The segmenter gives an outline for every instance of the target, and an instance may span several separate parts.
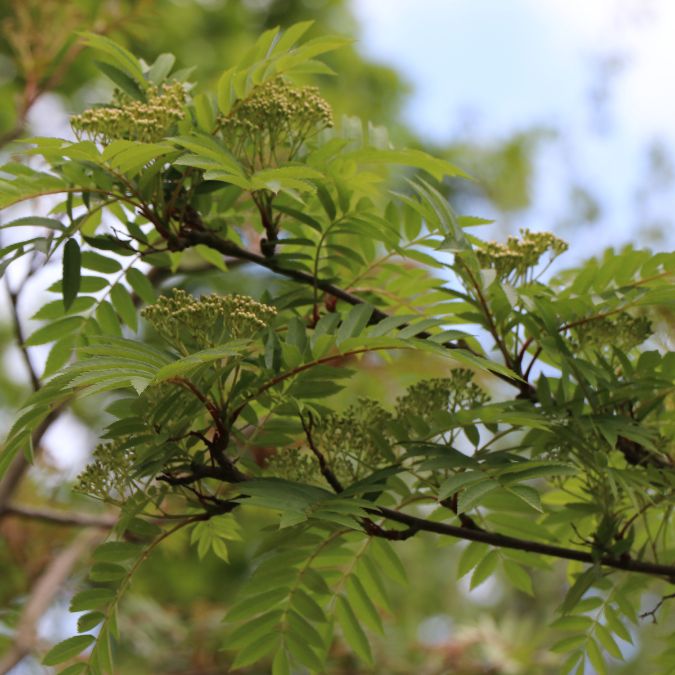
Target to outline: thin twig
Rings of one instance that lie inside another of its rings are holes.
[[[311,413],[308,413],[308,420],[305,420],[304,416],[300,416],[301,421],[310,449],[319,462],[321,472],[325,479],[337,494],[340,494],[344,489],[341,483],[326,460],[323,454],[316,445],[312,435],[313,419]],[[366,517],[358,519],[365,532],[371,536],[393,540],[405,540],[415,535],[419,530],[415,527],[409,527],[404,530],[390,530],[383,528],[371,519]]]
[[[4,277],[5,285],[10,301],[10,306],[14,333],[18,347],[21,353],[28,372],[33,390],[37,391],[41,386],[40,380],[30,359],[27,348],[24,343],[25,338],[18,313],[18,302],[19,292],[12,289],[7,276]]]
[[[671,593],[663,596],[652,610],[640,614],[640,618],[645,618],[651,615],[652,623],[657,624],[656,615],[657,612],[666,601],[675,598],[675,593]]]
[[[310,449],[319,463],[321,474],[337,494],[342,493],[344,488],[341,483],[327,462],[324,455],[318,448],[315,443],[312,435],[313,421],[312,415],[308,412],[307,421],[303,415],[300,415],[301,423]]]

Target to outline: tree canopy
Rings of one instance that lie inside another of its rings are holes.
[[[356,116],[338,117],[311,78],[334,74],[322,57],[349,45],[341,36],[307,37],[311,21],[268,30],[211,85],[166,52],[147,62],[100,33],[80,37],[115,88],[111,99],[71,117],[75,139],[25,138],[21,157],[1,167],[0,209],[40,198],[34,213],[3,222],[2,230],[28,232],[0,249],[0,270],[58,261],[60,275],[36,315],[41,327],[19,339],[22,350],[49,344],[45,367],[18,414],[0,452],[0,473],[11,472],[38,446],[46,423],[70,405],[106,409],[91,460],[74,483],[73,519],[99,528],[81,536],[92,557],[69,607],[79,615],[75,634],[48,650],[42,662],[71,675],[115,672],[116,643],[125,637],[126,592],[141,572],[178,539],[196,550],[195,577],[202,565],[225,620],[216,631],[222,667],[241,672],[404,672],[425,654],[392,656],[391,632],[435,561],[418,555],[411,570],[404,551],[421,539],[460,550],[456,577],[469,577],[472,589],[494,576],[526,596],[534,593],[532,574],[558,579],[564,588],[547,643],[518,672],[604,672],[631,647],[642,613],[665,617],[675,575],[672,511],[675,359],[666,334],[674,305],[675,254],[627,248],[564,270],[566,243],[550,232],[523,231],[501,243],[481,239],[482,218],[457,214],[446,198],[448,181],[472,180],[462,169],[418,149],[394,147],[385,128]],[[675,663],[675,650],[664,644],[650,672],[669,672]],[[168,583],[174,573],[158,566],[145,585]]]

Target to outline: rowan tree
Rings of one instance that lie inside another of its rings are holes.
[[[471,575],[472,587],[497,574],[523,593],[532,593],[531,569],[553,576],[564,562],[567,588],[551,628],[561,634],[537,672],[606,672],[605,658],[622,659],[620,644],[630,643],[644,600],[657,594],[647,615],[666,615],[675,575],[672,526],[675,357],[670,349],[675,255],[627,248],[564,270],[565,242],[550,232],[524,231],[499,243],[479,237],[483,219],[455,213],[444,194],[447,180],[472,180],[460,168],[416,149],[395,148],[384,128],[352,116],[334,120],[331,105],[308,79],[333,73],[319,57],[345,45],[343,37],[304,38],[309,21],[281,31],[269,30],[210,89],[167,53],[148,64],[105,36],[89,33],[82,38],[116,87],[112,99],[71,117],[75,140],[31,138],[21,153],[34,161],[2,166],[0,209],[41,198],[39,211],[2,224],[31,233],[0,250],[1,270],[29,259],[31,267],[59,259],[61,274],[35,318],[45,323],[22,341],[21,349],[50,344],[45,368],[14,423],[0,455],[0,474],[28,456],[45,423],[62,409],[90,397],[107,412],[99,443],[73,489],[102,505],[110,535],[92,551],[88,577],[70,603],[78,618],[78,634],[54,646],[43,659],[46,665],[68,664],[63,673],[112,673],[126,591],[149,556],[186,531],[204,565],[214,555],[227,566],[232,548],[256,545],[252,571],[228,604],[221,636],[230,668],[281,674],[334,669],[346,644],[359,663],[351,672],[391,672],[382,636],[393,623],[392,585],[412,595],[425,570],[404,568],[398,553],[426,535],[462,547],[457,576]],[[410,385],[391,395],[362,397],[363,382],[402,368]],[[653,666],[669,673],[675,658],[672,647]]]

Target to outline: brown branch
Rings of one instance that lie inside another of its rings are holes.
[[[310,449],[319,463],[321,472],[325,479],[337,494],[342,493],[344,489],[341,483],[326,460],[324,455],[315,444],[312,434],[313,419],[311,413],[308,413],[308,422],[301,414],[300,418]],[[361,518],[359,521],[365,532],[371,536],[393,540],[405,540],[415,535],[419,530],[415,527],[409,527],[404,530],[391,530],[383,528],[379,525],[369,518]]]
[[[193,230],[186,234],[185,241],[186,247],[199,244],[203,244],[227,256],[249,261],[263,267],[273,272],[307,285],[316,286],[325,292],[352,305],[363,304],[365,300],[328,282],[316,278],[310,274],[300,270],[282,267],[274,258],[268,258],[242,248],[230,241],[220,238],[214,233],[203,230]],[[371,323],[377,323],[387,318],[388,314],[375,308],[371,319]]]
[[[0,661],[0,675],[5,675],[34,649],[37,635],[36,631],[37,623],[62,589],[64,583],[69,577],[76,565],[86,556],[89,551],[105,538],[106,532],[99,529],[89,529],[80,533],[71,544],[54,557],[33,587],[23,610],[15,632],[13,645]]]
[[[170,473],[166,473],[158,477],[159,480],[175,486],[191,484],[200,480],[210,478],[229,483],[241,483],[249,479],[248,477],[237,469],[232,471],[225,467],[220,466],[216,467],[204,465],[191,467],[190,471],[180,476],[176,476]]]
[[[619,558],[606,555],[599,558],[594,554],[576,549],[558,546],[504,535],[469,526],[460,526],[429,520],[387,508],[374,506],[369,512],[374,516],[399,523],[407,526],[406,530],[385,530],[369,519],[362,519],[361,523],[368,535],[391,539],[407,539],[421,531],[425,531],[470,541],[476,541],[496,547],[517,550],[549,556],[565,560],[573,560],[590,564],[601,564],[609,568],[661,577],[675,585],[675,565],[668,565],[632,559],[625,555]],[[230,483],[244,483],[249,477],[230,479],[221,468],[200,466],[194,468],[193,472],[181,477],[166,475],[161,476],[157,479],[173,485],[187,485],[203,478],[212,478]],[[236,507],[237,501],[231,501],[232,509]],[[338,480],[337,485],[342,487]]]
[[[529,377],[534,364],[541,353],[543,349],[540,345],[535,352],[523,376],[525,380],[529,380]]]
[[[600,564],[615,569],[663,577],[675,585],[675,565],[667,565],[631,559],[626,557],[616,558],[609,556],[603,556],[598,560],[593,554],[582,551],[504,535],[431,521],[387,508],[381,507],[373,510],[374,513],[390,520],[425,531],[472,541],[477,541],[501,548],[506,548],[545,555],[562,559],[579,561],[590,564]]]
[[[175,384],[191,392],[204,406],[213,420],[214,423],[219,432],[225,431],[220,412],[215,404],[205,395],[188,379],[180,377],[174,377],[167,380],[167,382]]]
[[[0,515],[0,519],[9,516],[13,516],[26,519],[42,521],[57,525],[84,527],[111,528],[117,523],[117,516],[111,515],[90,515],[76,512],[59,510],[50,508],[39,508],[16,504],[11,504],[6,506],[4,510]]]
[[[192,245],[203,244],[225,255],[254,263],[271,271],[314,288],[319,288],[328,294],[352,305],[364,304],[365,300],[343,289],[300,270],[281,267],[273,258],[267,258],[242,248],[230,241],[219,237],[214,233],[206,230],[198,217],[197,222],[193,223],[194,228],[182,233],[181,247],[188,247]],[[627,439],[619,438],[617,448],[631,465],[639,465],[650,464],[658,468],[670,468],[672,464],[660,459],[640,445]],[[537,402],[536,388],[525,380],[518,380],[502,373],[494,372],[495,376],[519,390],[518,398]],[[478,355],[461,341],[457,342],[448,341],[440,345],[448,349],[464,349],[475,355]],[[374,307],[370,323],[377,324],[389,317],[387,313]],[[531,338],[525,342],[515,363],[515,367],[520,368],[520,362],[531,342]],[[427,339],[433,336],[427,331],[421,331],[414,336],[420,339]],[[506,364],[513,365],[509,357]],[[398,328],[404,328],[408,324],[403,324]],[[566,325],[562,328],[570,327]]]
[[[451,497],[446,499],[440,500],[441,505],[447,508],[458,517],[458,519],[462,527],[470,529],[484,530],[473,519],[465,513],[458,511],[458,495],[456,494]]]
[[[323,454],[316,445],[312,436],[313,420],[311,413],[308,413],[308,420],[305,420],[304,416],[300,415],[301,423],[307,439],[308,446],[316,458],[319,463],[321,473],[327,482],[337,494],[341,493],[344,489],[341,483],[327,462]]]
[[[28,350],[24,343],[24,334],[18,314],[18,300],[19,292],[12,289],[9,283],[7,276],[5,276],[5,285],[10,301],[10,305],[12,320],[14,334],[28,372],[33,390],[36,391],[41,388],[41,383],[29,357]]]
[[[524,341],[522,346],[516,358],[516,363],[519,368],[522,364],[522,362],[527,351],[527,350],[534,340],[534,337],[529,337]]]
[[[242,479],[244,476],[234,465],[232,461],[225,453],[229,440],[229,431],[224,423],[220,412],[216,405],[205,395],[190,381],[181,377],[175,377],[167,381],[178,385],[190,391],[204,406],[213,420],[216,430],[213,441],[206,441],[206,445],[213,461],[218,464],[231,476],[235,476],[238,474]]]
[[[591,564],[597,564],[597,557],[587,552],[489,532],[477,526],[473,520],[462,521],[462,527],[428,520],[383,507],[370,509],[371,514],[406,525],[407,530],[385,530],[368,518],[361,519],[361,523],[368,535],[394,540],[409,539],[420,531],[425,531],[472,541],[477,541],[501,548],[507,548],[545,555],[568,560],[574,560]],[[603,565],[616,569],[666,577],[671,583],[675,583],[675,565],[665,565],[631,559],[625,556],[618,558],[604,556],[598,561]],[[311,434],[312,426],[311,415],[308,423],[301,415],[301,421],[310,449],[319,462],[321,473],[337,494],[343,492],[344,488],[328,464],[323,454],[317,447]],[[244,479],[229,480],[221,469],[202,466],[196,468],[192,473],[180,478],[166,475],[158,479],[173,485],[186,485],[206,477],[233,482],[243,482],[249,479],[242,475]]]

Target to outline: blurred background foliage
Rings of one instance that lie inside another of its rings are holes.
[[[67,117],[103,96],[106,86],[76,40],[78,30],[92,30],[109,35],[149,62],[166,50],[175,53],[181,66],[195,66],[203,82],[212,83],[266,28],[314,19],[313,34],[338,33],[359,37],[359,28],[347,0],[6,0],[0,3],[0,153],[11,157],[15,139],[35,134],[65,133]],[[556,674],[559,657],[545,650],[555,636],[547,626],[565,591],[563,571],[534,576],[534,597],[491,579],[470,593],[467,582],[456,583],[455,569],[464,544],[443,546],[432,536],[415,538],[402,551],[414,588],[396,590],[396,611],[387,623],[387,637],[378,645],[376,673],[435,675],[450,673]],[[228,654],[222,650],[221,619],[247,572],[254,552],[251,543],[233,547],[230,566],[212,556],[200,562],[185,537],[177,536],[154,554],[140,571],[120,617],[119,672],[128,675],[159,673],[190,675],[227,672]],[[348,113],[387,127],[394,143],[420,147],[450,159],[476,177],[476,182],[448,183],[445,188],[459,212],[495,217],[503,234],[517,229],[531,204],[538,171],[537,150],[555,136],[555,129],[536,127],[497,141],[472,142],[470,131],[448,144],[425,142],[402,120],[401,111],[414,83],[405,82],[392,68],[363,58],[358,43],[327,58],[338,77],[320,77],[318,83],[338,116]],[[7,515],[0,520],[0,657],[9,644],[24,601],[55,554],[75,536],[75,529]],[[59,450],[68,444],[67,430],[77,427],[84,436],[102,425],[98,408],[92,404],[75,406],[68,428],[44,437],[48,451],[20,484],[11,486],[12,501],[95,513],[98,506],[70,493],[68,480],[79,470],[59,460]],[[7,291],[3,287],[0,320],[0,432],[29,390],[29,378],[20,364]],[[650,212],[650,200],[673,181],[673,166],[663,146],[656,142],[647,149],[640,205],[646,231],[657,241],[664,224]],[[411,381],[433,374],[434,363],[419,363],[401,360],[390,368],[359,379],[360,393],[391,399]],[[600,208],[597,198],[581,185],[572,185],[559,229],[568,236],[598,220]],[[74,632],[64,611],[77,581],[77,575],[63,586],[56,602],[39,623],[40,645],[63,638]],[[612,665],[612,673],[649,672],[641,665],[666,627],[646,625],[635,645],[622,644],[628,663]],[[226,291],[214,273],[164,282],[203,290],[208,287]],[[364,673],[345,651],[335,650],[331,673]],[[14,674],[50,672],[28,656],[13,670]],[[266,282],[242,274],[235,278],[239,293]],[[20,297],[19,315],[25,319],[31,298]],[[266,522],[253,519],[250,528],[263,528]],[[261,673],[265,670],[248,669],[237,672]]]

